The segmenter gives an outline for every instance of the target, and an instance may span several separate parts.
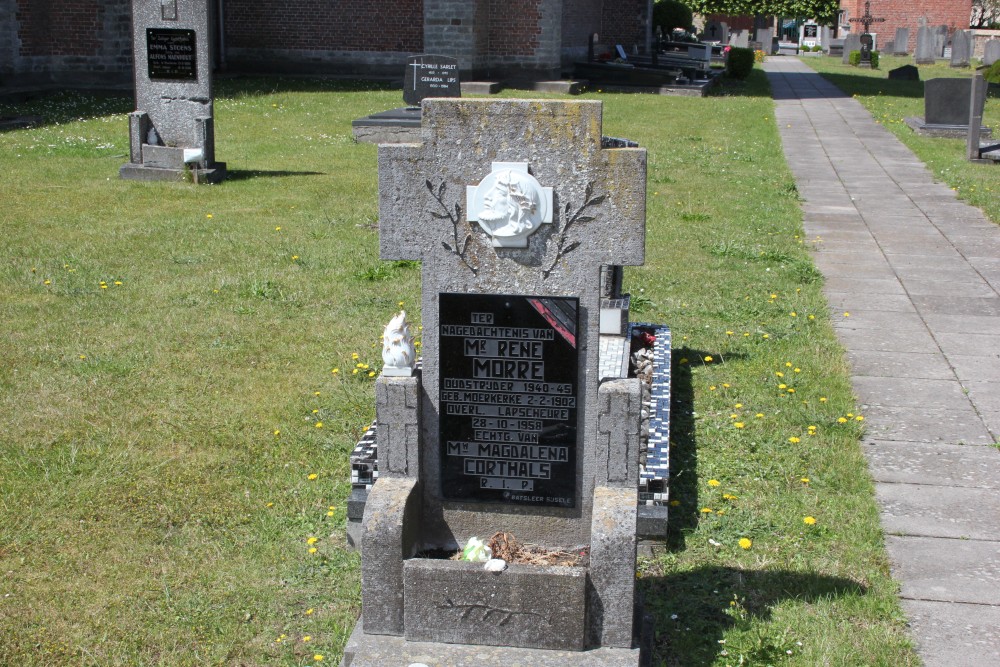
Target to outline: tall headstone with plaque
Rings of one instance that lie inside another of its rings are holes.
[[[375,387],[379,478],[369,491],[362,521],[362,617],[345,649],[345,666],[422,663],[477,664],[487,652],[491,664],[638,666],[643,655],[634,589],[642,391],[639,378],[602,380],[599,368],[603,267],[642,264],[644,257],[646,154],[629,142],[601,141],[602,104],[596,101],[424,99],[421,143],[379,145],[380,257],[422,261],[423,362],[414,377],[380,377]],[[496,533],[512,534],[519,542],[579,555],[580,561],[567,565],[508,564],[501,572],[485,570],[482,563],[431,557]]]
[[[120,168],[121,178],[135,180],[178,180],[190,173],[196,182],[217,182],[225,177],[225,164],[215,161],[214,122],[209,4],[206,0],[133,0],[133,39],[136,110],[129,115],[130,131],[130,161]]]

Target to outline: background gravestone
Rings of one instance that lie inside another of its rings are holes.
[[[924,84],[925,115],[923,119],[906,118],[905,122],[919,134],[938,137],[965,138],[969,135],[969,125],[972,115],[972,78],[937,78],[928,80]],[[980,136],[986,138],[992,135],[991,128],[980,127]],[[986,96],[977,97],[977,102],[981,107]],[[982,109],[978,108],[975,115],[982,117]]]
[[[749,48],[749,30],[745,29],[739,29],[731,33],[730,45],[735,47],[744,48]]]
[[[895,33],[893,42],[894,46],[892,53],[896,55],[905,55],[908,53],[909,33],[909,28],[905,27],[897,27]]]
[[[983,64],[989,66],[1000,60],[1000,39],[991,39],[985,42],[984,51]]]
[[[964,30],[956,30],[952,36],[952,47],[950,63],[950,67],[968,67],[970,63],[971,53],[971,41],[969,33]]]
[[[944,57],[945,51],[949,41],[949,29],[947,25],[940,25],[933,29],[934,35],[934,55],[935,59]]]
[[[926,26],[922,26],[918,29],[916,46],[914,56],[916,64],[934,64],[939,54],[936,50],[937,38],[933,28]]]
[[[120,177],[132,180],[177,180],[190,170],[197,182],[215,182],[225,177],[225,164],[215,162],[211,46],[212,42],[207,1],[203,0],[163,0],[156,2],[133,0],[133,38],[136,111],[130,114],[130,161],[120,168]]]
[[[842,61],[843,64],[848,64],[851,51],[860,51],[862,46],[861,41],[861,35],[856,33],[848,33],[845,38],[843,50]]]
[[[410,106],[419,106],[422,100],[429,97],[461,97],[461,89],[458,60],[451,57],[426,54],[412,57],[408,59],[404,81],[404,102]]]

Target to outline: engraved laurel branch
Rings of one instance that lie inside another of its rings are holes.
[[[582,242],[576,241],[566,244],[570,228],[577,222],[584,223],[593,221],[596,217],[589,215],[582,215],[587,208],[601,204],[605,200],[605,195],[593,196],[593,184],[591,181],[586,187],[583,204],[570,216],[572,206],[570,202],[565,203],[564,217],[566,221],[561,230],[557,239],[556,250],[556,255],[549,267],[543,271],[543,279],[547,278],[554,269],[561,259],[580,246]]]
[[[484,622],[494,613],[502,616],[497,626],[504,626],[513,618],[520,615],[536,617],[551,626],[551,618],[538,612],[515,610],[475,603],[469,604],[456,604],[453,600],[446,598],[444,602],[436,606],[440,609],[450,609],[461,610],[460,618],[466,620],[476,612],[482,612],[477,621]]]
[[[425,182],[428,190],[444,212],[430,211],[432,217],[439,220],[449,220],[453,227],[453,244],[444,241],[440,242],[444,248],[458,257],[461,261],[474,275],[478,275],[478,268],[469,263],[466,257],[466,253],[472,240],[472,234],[467,232],[463,240],[459,241],[459,228],[462,217],[462,209],[460,203],[455,203],[453,210],[448,207],[443,200],[446,189],[446,182],[442,181],[436,188],[428,178]]]

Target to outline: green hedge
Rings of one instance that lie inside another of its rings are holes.
[[[861,59],[861,54],[860,50],[852,50],[849,55],[849,64],[856,67],[859,66]],[[879,63],[879,51],[871,51],[871,67],[874,69],[878,69]]]
[[[728,53],[726,61],[726,74],[737,79],[747,79],[753,68],[755,55],[753,50],[748,48],[735,47],[731,47]]]

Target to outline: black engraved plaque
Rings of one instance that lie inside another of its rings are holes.
[[[146,28],[148,75],[150,80],[172,80],[197,81],[196,42],[195,30],[185,29]]]
[[[577,298],[441,293],[439,307],[440,378],[439,397],[442,497],[451,500],[498,502],[521,505],[575,507],[576,490],[578,371],[578,302]]]
[[[422,99],[432,97],[461,97],[461,91],[458,60],[449,56],[427,55],[409,57],[404,78],[404,102],[411,106],[419,106]]]

